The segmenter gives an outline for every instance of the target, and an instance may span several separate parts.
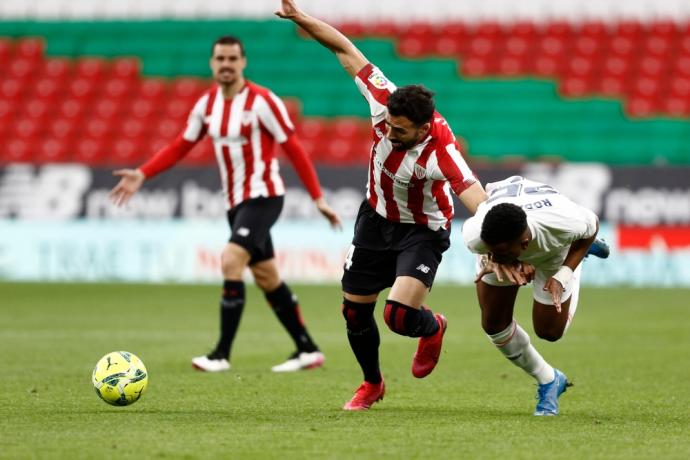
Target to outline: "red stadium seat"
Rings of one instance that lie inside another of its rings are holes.
[[[109,79],[104,80],[101,84],[101,96],[109,99],[125,99],[129,100],[133,92],[135,85],[133,80],[120,77],[114,77]]]
[[[616,24],[613,33],[613,37],[624,37],[634,41],[635,40],[642,36],[645,31],[643,26],[640,22],[636,21],[621,21]]]
[[[42,64],[41,77],[53,78],[59,80],[63,80],[71,77],[72,71],[72,64],[70,60],[63,58],[48,58]]]
[[[9,65],[5,74],[10,78],[20,79],[26,82],[35,76],[36,71],[40,64],[40,61],[38,61],[20,57],[19,58],[15,57],[10,60],[8,64]]]
[[[78,79],[71,80],[67,88],[67,96],[77,99],[87,100],[92,97],[95,93],[98,87],[96,83],[92,80],[83,78],[76,78]]]
[[[537,47],[536,54],[543,56],[548,56],[556,58],[564,56],[569,50],[569,42],[566,38],[559,36],[545,36],[539,43]]]
[[[135,79],[139,77],[141,69],[141,61],[137,58],[120,58],[112,61],[111,74],[113,78],[129,80]]]
[[[0,74],[2,74],[4,65],[9,61],[10,57],[13,53],[14,45],[13,41],[5,37],[0,36]]]
[[[606,97],[622,97],[628,93],[627,87],[628,85],[627,78],[623,76],[614,76],[611,75],[607,76],[602,76],[597,82],[598,87],[596,91],[597,93]]]
[[[108,119],[120,116],[124,111],[125,107],[127,106],[125,101],[118,99],[97,99],[99,100],[94,100],[91,106],[91,113],[97,117],[104,119]]]
[[[631,97],[627,102],[626,107],[626,111],[630,116],[635,117],[648,117],[654,114],[654,104],[652,98],[640,97]]]
[[[464,53],[467,48],[466,43],[464,38],[447,37],[443,36],[433,41],[433,47],[431,51],[434,54],[445,57],[456,57]]]
[[[637,99],[648,99],[652,100],[660,96],[661,90],[661,83],[656,79],[646,77],[642,77],[633,82],[631,89],[631,95]]]
[[[468,53],[468,57],[474,57],[483,58],[495,55],[498,52],[495,41],[490,37],[482,36],[474,36],[470,41]]]
[[[498,66],[498,70],[501,75],[508,76],[513,76],[522,75],[526,73],[528,68],[526,60],[524,56],[519,57],[511,56],[505,56],[499,60]]]
[[[609,43],[609,54],[621,57],[628,57],[633,54],[638,52],[638,44],[640,41],[631,37],[625,36],[615,36]]]
[[[160,79],[147,79],[139,82],[135,97],[152,100],[159,100],[166,97],[168,94],[168,86],[164,80]]]
[[[34,144],[30,141],[22,139],[11,139],[4,144],[3,153],[0,157],[0,164],[19,163],[33,163],[35,159],[35,149]]]
[[[185,124],[183,120],[176,119],[172,118],[163,118],[158,121],[155,132],[157,137],[163,138],[167,138],[171,141],[183,131]]]
[[[368,136],[371,130],[371,126],[368,120],[363,120],[359,118],[349,117],[341,117],[331,121],[331,129],[334,138],[337,138],[353,140]]]
[[[468,56],[462,60],[461,67],[461,73],[466,76],[471,77],[480,77],[485,76],[491,74],[491,67],[488,58]]]
[[[10,101],[14,104],[22,98],[26,89],[26,87],[23,82],[20,78],[3,78],[0,82],[0,99]]]
[[[306,140],[309,139],[313,140],[331,136],[330,130],[332,126],[324,120],[317,118],[306,118],[301,122],[297,128],[297,132],[300,137]]]
[[[77,61],[74,69],[76,78],[79,78],[89,80],[98,80],[105,76],[108,71],[108,64],[104,59],[90,58],[82,58]]]
[[[666,74],[667,70],[668,60],[653,56],[645,56],[640,62],[638,71],[640,76],[645,77],[656,79],[660,79]]]
[[[141,99],[139,100],[134,100],[133,104],[129,105],[129,114],[133,117],[142,120],[146,119],[147,120],[152,117],[157,115],[159,111],[159,107],[153,102],[149,100]]]
[[[68,120],[62,118],[51,121],[48,126],[47,136],[53,139],[60,139],[67,140],[76,137],[76,134],[81,131],[81,125],[73,123]]]
[[[29,59],[27,60],[38,61],[43,58],[44,50],[44,43],[42,39],[38,38],[24,38],[17,42],[14,49],[14,56],[18,58]]]
[[[673,40],[679,35],[679,30],[675,22],[668,20],[663,21],[658,21],[652,22],[649,26],[647,31],[649,35],[654,36],[665,38]]]
[[[209,81],[193,78],[179,78],[174,81],[172,85],[171,90],[173,97],[189,98],[196,99],[202,95],[210,86]]]
[[[427,49],[425,40],[423,38],[411,36],[407,36],[400,39],[397,43],[397,52],[401,55],[405,57],[416,58],[424,55],[429,53],[429,49]]]
[[[110,154],[106,160],[107,164],[119,166],[133,166],[138,165],[143,162],[144,157],[148,156],[148,152],[144,150],[142,145],[134,141],[127,139],[119,139],[110,145]]]
[[[45,139],[38,144],[38,149],[36,153],[35,161],[38,163],[62,163],[71,161],[71,153],[68,144],[62,140],[52,139]]]
[[[102,165],[106,163],[106,157],[109,155],[111,146],[107,144],[104,140],[97,138],[84,137],[77,142],[75,148],[72,160],[79,163],[95,166],[98,165]]]
[[[15,138],[29,140],[38,138],[41,134],[42,127],[39,121],[24,116],[20,118],[16,117],[11,129],[13,132]]]
[[[64,119],[71,120],[76,123],[77,121],[82,119],[86,112],[87,103],[84,99],[69,97],[65,97],[59,102],[58,111],[58,116]]]
[[[563,21],[549,21],[544,28],[543,33],[544,38],[554,38],[566,41],[574,34],[572,26],[570,23]]]
[[[690,116],[690,99],[686,97],[670,97],[661,101],[661,108],[660,106],[662,112],[676,117],[681,117],[685,118]]]
[[[87,136],[95,138],[103,138],[108,137],[114,131],[114,127],[112,125],[107,119],[103,118],[92,118],[87,121],[84,127],[84,131]]]
[[[33,96],[42,100],[52,102],[61,97],[64,90],[64,83],[62,79],[50,78],[41,78],[35,82],[32,89],[33,91]]]
[[[21,105],[23,116],[30,118],[37,121],[42,125],[44,124],[49,115],[52,115],[52,106],[45,100],[38,98],[31,98]]]
[[[401,35],[400,27],[394,22],[390,21],[378,21],[380,22],[375,22],[363,24],[363,29],[362,34],[366,36],[381,37],[395,37]]]
[[[680,98],[690,98],[690,77],[679,76],[672,79],[669,86],[670,96]]]
[[[607,26],[604,22],[600,21],[588,21],[583,23],[579,26],[578,35],[580,37],[589,37],[598,40],[604,40],[608,35],[608,30]]]
[[[196,101],[196,98],[184,98],[182,99],[173,97],[164,104],[163,111],[163,116],[177,120],[186,120]]]
[[[561,75],[564,73],[565,63],[561,57],[547,56],[541,56],[534,59],[533,64],[530,66],[534,75],[542,77],[556,77]]]
[[[673,42],[671,38],[660,36],[649,36],[643,43],[643,49],[646,54],[656,56],[662,58],[667,58],[670,51],[672,47]]]
[[[197,144],[184,158],[180,163],[187,166],[210,166],[214,165],[216,161],[211,140],[207,138]]]
[[[561,83],[559,88],[562,95],[569,97],[583,97],[592,91],[592,84],[588,79],[581,76],[572,76],[564,79]]]

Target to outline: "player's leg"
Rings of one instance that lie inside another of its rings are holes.
[[[301,314],[297,298],[292,292],[286,283],[282,281],[279,275],[275,259],[271,258],[249,265],[257,285],[264,293],[267,301],[283,326],[287,331],[295,343],[296,350],[285,362],[271,368],[275,372],[288,372],[319,367],[323,364],[325,358],[316,345],[307,330]]]
[[[422,378],[431,373],[439,360],[443,338],[447,325],[446,318],[439,313],[435,314],[429,307],[423,305],[434,281],[435,275],[442,258],[442,254],[449,246],[446,236],[433,240],[422,240],[407,247],[399,253],[396,262],[396,278],[388,297],[384,312],[384,318],[391,331],[410,337],[419,337],[418,348],[413,358],[411,371],[415,377]],[[412,230],[419,235],[425,234],[428,230],[424,228]],[[410,241],[418,236],[409,234],[405,237]]]
[[[546,282],[555,272],[546,272],[536,271],[534,284],[533,323],[536,334],[541,338],[552,342],[560,339],[565,333],[571,325],[578,306],[582,264],[580,264],[573,273],[573,277],[571,281],[564,291],[561,301],[561,313],[557,312],[554,306],[549,293],[542,290]]]
[[[507,282],[499,282],[493,274],[487,274],[476,285],[478,298],[481,310],[482,327],[490,340],[507,359],[533,377],[540,383],[546,383],[554,379],[554,370],[536,350],[530,341],[530,337],[512,316],[519,286],[511,285]]]
[[[347,253],[342,280],[343,295],[342,312],[345,321],[347,338],[353,353],[362,371],[364,381],[357,389],[353,397],[342,407],[346,410],[366,410],[374,403],[382,399],[385,391],[385,385],[379,363],[380,336],[374,313],[378,293],[391,284],[394,276],[392,255],[387,251],[377,251],[353,246]]]
[[[230,351],[241,317],[245,303],[245,287],[242,278],[243,272],[252,257],[246,249],[230,241],[223,249],[221,256],[221,267],[224,280],[220,304],[220,335],[216,346],[212,352],[207,355],[193,358],[192,363],[194,367],[200,370],[211,372],[225,371],[230,368],[229,359]]]

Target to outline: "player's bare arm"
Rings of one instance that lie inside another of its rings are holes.
[[[561,308],[561,297],[567,284],[573,276],[573,272],[582,261],[586,255],[588,250],[594,241],[599,229],[599,225],[597,221],[597,230],[591,237],[574,241],[571,245],[561,268],[555,275],[548,280],[543,289],[551,294],[556,309],[560,314]]]
[[[282,0],[282,7],[274,13],[279,17],[293,21],[309,34],[313,38],[325,47],[331,50],[336,56],[347,73],[354,78],[363,67],[368,64],[368,60],[354,44],[345,36],[336,29],[328,24],[303,12],[293,0]]]
[[[132,196],[140,189],[146,179],[146,177],[140,169],[121,169],[113,172],[113,175],[121,178],[117,185],[109,192],[109,197],[116,206],[121,206],[127,203]]]
[[[488,197],[483,187],[479,181],[477,181],[462,192],[458,196],[459,199],[473,216],[476,212],[478,207],[482,202],[486,201]]]

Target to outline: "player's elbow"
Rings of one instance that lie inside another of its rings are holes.
[[[562,338],[564,332],[563,328],[553,327],[546,328],[536,328],[535,332],[539,338],[551,342],[555,342]]]

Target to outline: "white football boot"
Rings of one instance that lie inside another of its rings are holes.
[[[293,372],[297,371],[317,368],[322,366],[325,360],[324,354],[319,351],[309,352],[299,352],[299,351],[292,354],[288,360],[271,368],[272,372]]]
[[[211,359],[205,355],[203,356],[199,356],[192,359],[192,366],[196,369],[201,371],[210,372],[217,372],[228,371],[231,367],[231,366],[228,360],[224,358],[216,359]]]

